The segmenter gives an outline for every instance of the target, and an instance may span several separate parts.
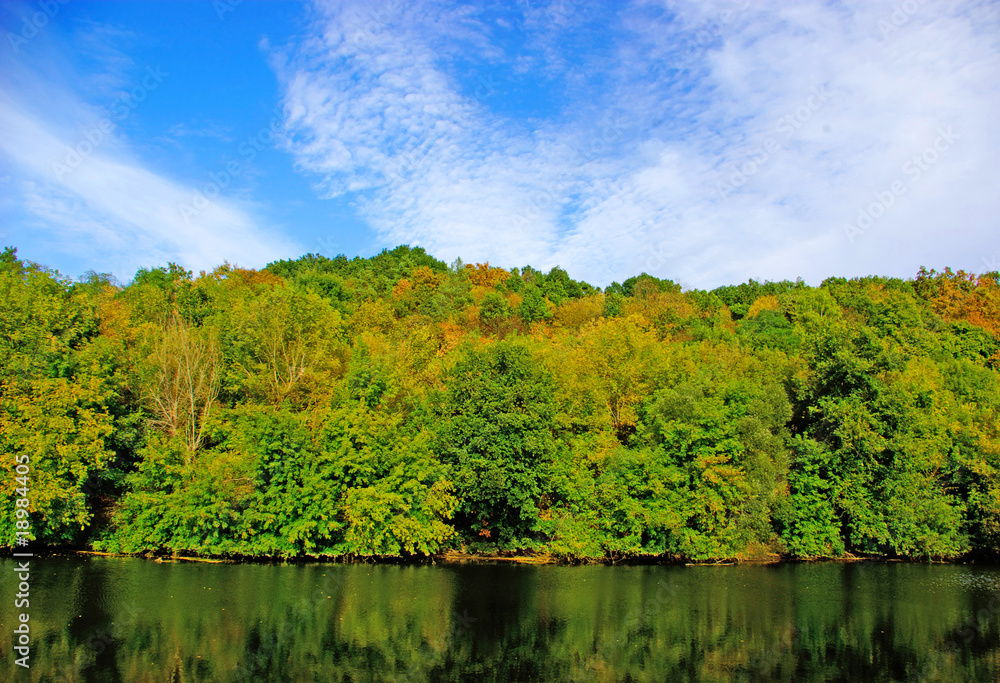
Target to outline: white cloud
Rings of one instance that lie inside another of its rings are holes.
[[[494,39],[495,21],[431,3],[396,5],[376,16],[362,3],[317,5],[311,37],[275,63],[289,109],[301,109],[289,122],[289,146],[303,170],[318,175],[324,196],[355,194],[359,210],[387,243],[421,244],[440,256],[549,267],[558,263],[572,274],[601,284],[646,270],[695,286],[713,286],[747,279],[867,274],[912,275],[920,264],[977,268],[982,251],[996,252],[995,221],[1000,203],[993,178],[1000,153],[1000,132],[990,119],[1000,107],[997,6],[989,3],[902,3],[916,11],[893,15],[900,2],[816,2],[760,7],[744,2],[638,3],[622,8],[603,36],[615,45],[591,45],[570,57],[565,46],[581,35],[584,11],[550,11],[555,20],[542,22],[536,9],[523,19],[524,55]],[[566,99],[558,114],[517,119],[488,97],[476,97],[475,78],[456,65],[460,59],[478,64],[488,77],[529,69],[541,88],[555,89]],[[897,180],[907,191],[852,243],[843,229]],[[916,178],[903,170],[909,159],[926,151],[949,125],[958,137]]]
[[[257,268],[274,259],[300,254],[301,248],[285,237],[269,232],[248,208],[220,197],[187,216],[181,207],[192,204],[196,189],[149,169],[129,152],[131,146],[112,129],[116,117],[90,108],[72,94],[52,84],[44,101],[28,104],[8,94],[0,94],[0,150],[6,166],[16,171],[21,181],[15,185],[23,211],[30,217],[34,239],[53,251],[87,257],[83,260],[126,280],[141,266],[160,266],[171,260],[193,270],[211,269],[225,261]],[[75,120],[75,128],[68,128],[52,121],[56,118]]]

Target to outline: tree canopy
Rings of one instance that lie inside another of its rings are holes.
[[[435,555],[449,550],[549,553],[566,559],[828,557],[849,553],[916,558],[953,558],[1000,553],[1000,288],[997,275],[921,269],[913,278],[832,278],[813,288],[802,282],[750,282],[703,292],[643,273],[602,290],[571,278],[566,270],[440,262],[420,248],[401,246],[367,258],[305,256],[253,270],[227,264],[196,275],[175,264],[139,270],[127,285],[93,272],[76,281],[18,257],[12,246],[0,254],[0,449],[6,485],[0,495],[0,545],[13,546],[19,533],[37,543],[81,545],[123,553],[183,552],[240,556],[326,557]]]

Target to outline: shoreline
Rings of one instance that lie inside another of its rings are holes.
[[[567,558],[544,553],[531,554],[521,553],[477,553],[454,550],[431,556],[303,556],[291,557],[269,556],[198,556],[175,554],[101,552],[82,548],[56,546],[37,548],[33,551],[36,556],[80,555],[119,558],[138,558],[160,563],[179,562],[196,562],[214,564],[291,564],[324,563],[332,564],[463,565],[468,564],[574,566],[648,566],[652,565],[694,567],[759,566],[789,564],[878,562],[883,563],[940,564],[969,564],[999,562],[1000,558],[961,558],[950,560],[873,556],[861,556],[850,554],[834,557],[807,557],[799,558],[772,554],[750,558],[727,558],[698,561],[688,558],[653,556],[642,556],[623,558]]]

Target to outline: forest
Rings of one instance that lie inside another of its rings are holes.
[[[538,555],[566,561],[698,561],[869,556],[933,560],[997,556],[1000,540],[1000,275],[920,269],[912,278],[829,278],[816,288],[799,281],[749,282],[704,292],[643,273],[602,289],[571,278],[567,271],[442,262],[419,248],[401,246],[369,258],[305,256],[253,270],[226,264],[196,275],[175,264],[139,270],[126,286],[99,272],[75,279],[19,257],[12,246],[0,255],[0,544],[82,548],[122,554],[177,554],[242,558],[427,558],[449,553]]]

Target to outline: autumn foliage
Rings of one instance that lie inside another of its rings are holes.
[[[253,270],[225,264],[198,277],[176,265],[140,270],[126,286],[95,273],[74,281],[7,251],[0,257],[0,426],[1,476],[14,483],[17,461],[31,461],[29,522],[19,526],[13,485],[0,494],[0,545],[12,546],[20,530],[33,541],[131,553],[179,552],[242,556],[430,556],[448,550],[542,552],[570,559],[808,557],[865,554],[921,558],[951,558],[1000,552],[1000,290],[996,275],[921,270],[913,280],[832,278],[815,288],[799,282],[755,282],[702,291],[644,274],[598,289],[562,271],[446,263],[406,245],[368,258],[306,256]]]

